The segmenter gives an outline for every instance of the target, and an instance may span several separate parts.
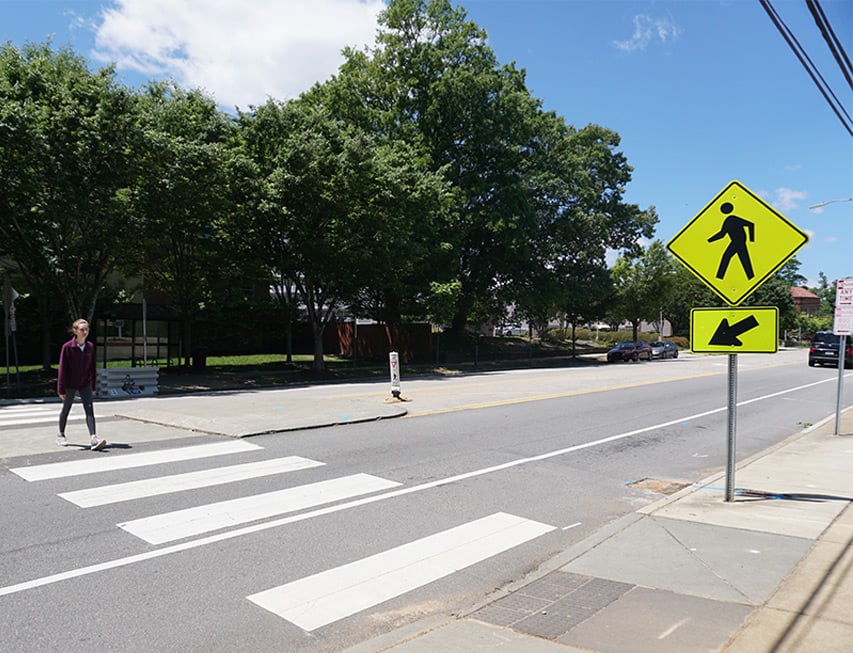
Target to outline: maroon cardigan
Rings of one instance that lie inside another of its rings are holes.
[[[82,351],[76,342],[76,338],[72,338],[61,347],[57,386],[57,395],[66,395],[66,389],[78,389],[89,386],[95,391],[96,387],[96,360],[94,344],[87,340]]]

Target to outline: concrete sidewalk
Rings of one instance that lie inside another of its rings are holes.
[[[285,432],[398,417],[407,414],[407,403],[393,400],[388,393],[368,387],[367,392],[356,385],[339,384],[330,386],[246,391],[206,391],[183,395],[95,401],[98,434],[112,443],[134,443],[218,435],[239,438],[274,432]],[[15,411],[39,411],[45,417],[41,423],[25,423],[0,429],[0,460],[60,451],[55,444],[60,403],[55,397],[42,400],[0,403],[0,418]],[[82,418],[83,410],[79,403],[73,407],[67,433],[72,449],[88,446],[89,440]]]
[[[834,417],[740,464],[735,475],[735,502],[725,502],[725,474],[711,477],[624,518],[564,552],[534,577],[516,583],[460,619],[435,619],[418,623],[349,648],[347,653],[435,653],[466,653],[483,650],[511,653],[563,653],[570,651],[618,653],[681,653],[699,651],[725,651],[731,653],[846,653],[853,650],[853,421],[853,409],[841,415],[839,435],[834,435]]]

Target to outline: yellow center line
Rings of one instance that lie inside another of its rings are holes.
[[[536,395],[484,402],[458,405],[460,406],[429,409],[423,411],[409,412],[402,417],[415,417],[462,411],[511,405],[555,399],[631,388],[663,383],[667,383],[712,376],[718,376],[721,372],[710,372],[700,374],[656,381],[649,381],[603,386],[596,388],[583,389]]]
[[[550,393],[522,396],[505,399],[441,407],[420,411],[415,407],[402,417],[416,417],[528,403],[638,387],[718,376],[728,374],[726,369],[716,369],[712,371],[673,377],[657,380],[646,379],[636,382],[572,390]],[[576,383],[592,378],[599,379],[602,370],[592,370],[581,374],[541,375],[467,382],[462,385],[454,384],[443,387],[420,388],[416,391],[419,396],[434,395],[450,392],[460,394],[470,390],[495,388],[499,386],[517,385],[521,383],[528,385],[539,383],[553,383],[570,380]],[[380,393],[372,392],[366,395],[361,393],[336,395],[336,398],[359,398],[367,396],[374,397],[386,396]],[[792,364],[783,362],[760,366],[761,369]],[[741,372],[759,368],[743,368]],[[413,399],[408,399],[407,403],[412,403]],[[461,380],[459,376],[452,380]],[[419,382],[425,379],[414,379]]]

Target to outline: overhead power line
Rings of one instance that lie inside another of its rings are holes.
[[[762,6],[789,46],[805,69],[849,134],[853,137],[853,120],[843,106],[793,33],[784,22],[768,0],[759,0]]]
[[[822,8],[817,0],[805,0],[821,33],[843,73],[849,85],[853,90],[853,68],[840,40],[837,37],[824,13]]]

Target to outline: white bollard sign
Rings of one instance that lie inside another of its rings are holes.
[[[395,398],[399,398],[401,393],[400,373],[399,364],[399,357],[397,352],[393,351],[389,353],[389,359],[391,382],[391,393]]]

